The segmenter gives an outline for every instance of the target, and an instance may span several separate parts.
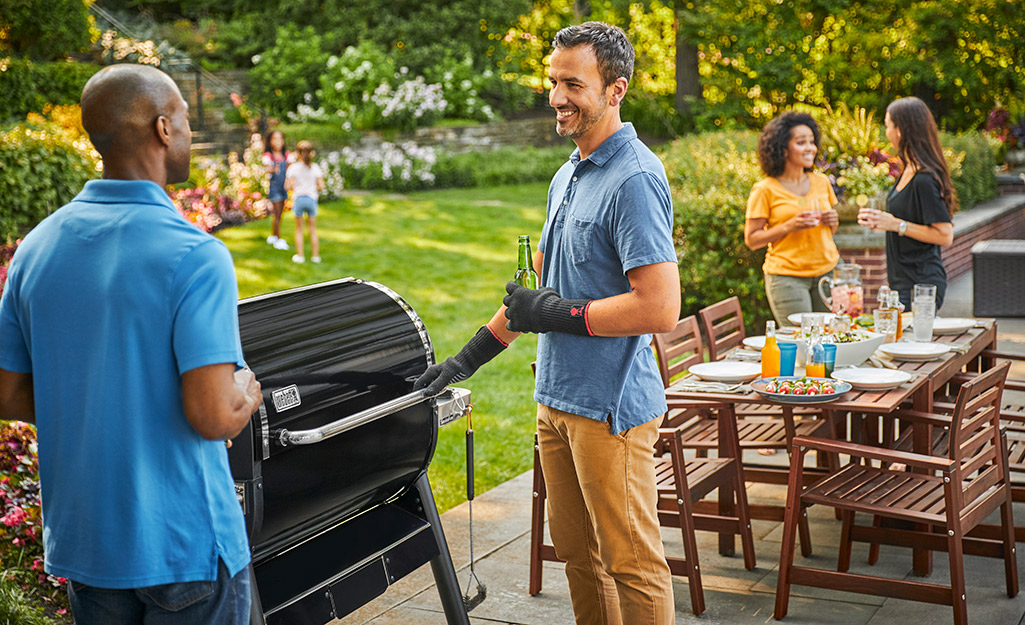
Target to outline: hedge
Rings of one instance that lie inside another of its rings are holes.
[[[0,72],[0,92],[4,96],[0,100],[0,122],[21,120],[30,112],[40,112],[46,104],[64,105],[76,104],[80,101],[82,89],[91,76],[101,69],[98,65],[73,62],[45,62],[37,63],[29,60],[12,58],[2,61],[6,66],[6,70]]]
[[[0,196],[3,206],[0,216],[0,244],[31,228],[48,215],[75,197],[89,179],[98,177],[96,158],[92,155],[87,140],[81,138],[77,140],[55,123],[20,124],[0,132]]]

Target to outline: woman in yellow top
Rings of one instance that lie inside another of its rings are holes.
[[[819,149],[820,133],[815,121],[808,113],[786,112],[767,124],[759,136],[758,153],[761,168],[767,177],[754,185],[748,200],[745,224],[745,242],[752,251],[768,246],[763,268],[767,298],[778,325],[788,323],[787,317],[794,313],[829,310],[817,295],[817,285],[820,277],[830,273],[840,261],[839,254],[832,237],[838,227],[838,216],[833,208],[837,200],[829,180],[825,175],[811,171]]]

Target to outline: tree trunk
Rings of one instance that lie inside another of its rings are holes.
[[[573,7],[573,11],[576,18],[576,23],[581,23],[589,19],[592,11],[591,0],[574,0]]]
[[[675,109],[680,114],[685,115],[689,113],[691,108],[691,103],[701,98],[702,92],[698,67],[698,50],[696,45],[688,41],[686,34],[681,31],[679,15],[684,10],[679,6],[683,3],[678,0],[677,17],[675,21],[676,33],[676,88],[674,100]]]

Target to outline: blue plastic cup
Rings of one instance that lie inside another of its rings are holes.
[[[777,343],[781,353],[780,366],[780,376],[793,376],[795,368],[797,349],[797,343],[782,343]]]
[[[836,357],[837,346],[834,344],[823,344],[822,346],[824,350],[825,377],[829,378],[834,370]]]

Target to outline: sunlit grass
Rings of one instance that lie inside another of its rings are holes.
[[[264,220],[217,233],[232,251],[235,263],[241,298],[351,276],[379,282],[395,290],[417,311],[429,331],[439,361],[453,354],[493,315],[505,294],[504,286],[516,271],[518,234],[530,234],[535,245],[544,219],[547,184],[530,184],[517,186],[424,192],[401,195],[381,193],[358,195],[321,205],[318,219],[323,263],[298,265],[290,261],[295,249],[279,251],[266,244],[271,222]],[[483,492],[527,470],[531,467],[535,409],[530,363],[535,357],[536,337],[527,334],[469,380],[459,384],[472,390],[477,493]],[[440,507],[444,510],[465,500],[465,437],[463,421],[443,428],[429,475]],[[295,219],[288,212],[283,220],[282,235],[292,246]],[[306,257],[311,256],[307,238]]]

